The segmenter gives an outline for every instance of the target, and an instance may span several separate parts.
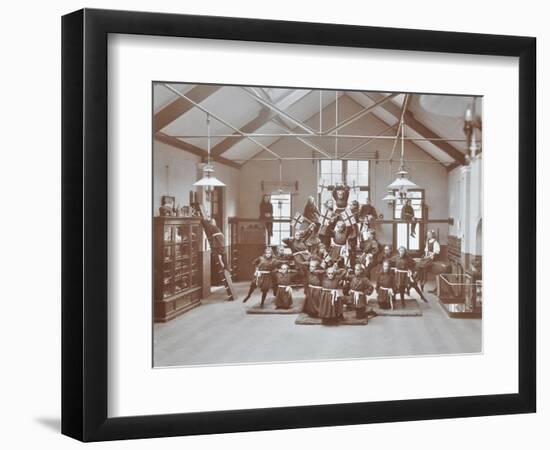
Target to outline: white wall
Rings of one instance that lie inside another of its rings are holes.
[[[189,205],[189,192],[197,189],[192,185],[197,179],[197,166],[201,161],[200,157],[190,153],[155,140],[153,147],[153,206],[155,215],[159,215],[159,209],[161,196],[166,195],[176,196],[176,204],[185,205]]]
[[[153,200],[154,214],[158,216],[158,209],[160,205],[160,199],[162,195],[171,195],[176,197],[176,204],[189,205],[189,191],[194,190],[200,193],[200,189],[192,185],[202,176],[198,166],[201,162],[201,157],[155,140],[153,147]],[[214,167],[216,177],[228,186],[224,189],[224,209],[226,217],[236,216],[239,193],[239,170],[229,166],[215,162]],[[227,219],[224,225],[224,233],[228,242]],[[169,166],[169,177],[166,167]]]
[[[468,167],[459,167],[453,170],[449,173],[448,184],[448,192],[449,214],[454,220],[454,224],[449,227],[449,234],[462,239],[462,252],[474,255],[479,255],[479,249],[476,245],[476,236],[478,224],[482,217],[483,205],[483,182],[482,178],[483,162],[482,158],[475,158]],[[465,197],[466,192],[469,192],[467,200]]]

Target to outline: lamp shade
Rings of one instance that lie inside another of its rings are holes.
[[[193,184],[195,186],[202,186],[204,187],[208,186],[213,187],[222,187],[226,186],[226,185],[215,177],[214,176],[210,176],[210,172],[207,172],[206,176],[205,176]]]
[[[389,193],[381,200],[386,201],[395,201],[398,199],[391,193]]]
[[[388,189],[397,190],[417,189],[419,187],[415,183],[404,177],[397,177],[389,186],[388,184]]]

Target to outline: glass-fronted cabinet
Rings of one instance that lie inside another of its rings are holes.
[[[199,218],[155,217],[154,226],[154,307],[155,321],[165,322],[200,304],[202,281],[202,262],[200,253],[202,232]]]

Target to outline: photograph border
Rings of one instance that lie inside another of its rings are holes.
[[[496,35],[237,18],[84,9],[62,17],[62,433],[83,441],[93,441],[358,424],[536,412],[536,38]],[[109,418],[107,413],[108,397],[108,348],[107,325],[108,314],[107,139],[107,73],[107,43],[109,34],[163,36],[329,46],[519,57],[519,135],[518,148],[519,168],[519,223],[518,350],[518,393],[389,401],[167,414]]]

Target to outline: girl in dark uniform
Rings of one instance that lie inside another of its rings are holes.
[[[319,261],[319,267],[324,270],[332,265],[332,261],[329,253],[325,244],[321,243],[320,243],[317,248],[312,254],[312,256],[316,257]]]
[[[325,202],[324,207],[324,211],[322,217],[320,217],[320,227],[318,233],[320,239],[328,248],[330,245],[330,234],[338,217],[334,211],[334,202],[331,198]]]
[[[290,268],[291,263],[293,260],[292,255],[287,253],[285,245],[279,245],[276,250],[276,255],[274,256],[275,260],[275,266],[279,267],[283,264],[287,264]],[[276,273],[273,273],[272,278],[272,283],[273,295],[276,296],[277,294],[277,280]]]
[[[348,240],[349,232],[345,225],[342,221],[336,223],[334,231],[332,233],[331,238],[330,257],[334,264],[336,264],[343,259],[344,265],[347,264],[349,254],[348,249]]]
[[[351,307],[355,310],[357,319],[363,319],[367,318],[366,310],[367,304],[367,296],[373,293],[373,288],[361,264],[356,264],[354,270],[354,274],[349,277],[350,284],[349,287],[349,294],[351,298]]]
[[[342,183],[337,183],[334,187],[332,191],[332,195],[334,200],[336,204],[336,212],[338,213],[343,211],[347,206],[350,193],[350,187],[346,185],[340,184]]]
[[[301,266],[305,263],[309,262],[310,256],[311,256],[306,242],[311,235],[312,230],[309,227],[306,231],[296,230],[294,237],[288,238],[283,239],[284,244],[288,246],[292,250],[292,255],[297,267]]]
[[[272,206],[270,195],[266,194],[263,197],[261,202],[259,206],[260,214],[260,219],[265,220],[265,227],[267,234],[269,243],[273,234],[273,204]]]
[[[343,305],[339,288],[346,273],[345,269],[337,269],[333,266],[327,269],[322,281],[322,287],[319,310],[319,317],[326,323],[333,323],[343,318]]]
[[[381,268],[384,261],[388,260],[390,264],[390,268],[394,266],[396,256],[393,254],[391,246],[387,245],[385,245],[382,251],[377,253],[376,257],[375,258],[375,267],[381,266],[379,267]]]
[[[272,249],[267,247],[263,255],[255,259],[253,263],[256,268],[255,274],[250,286],[249,291],[242,303],[246,302],[257,287],[261,290],[262,294],[261,301],[261,306],[263,307],[267,293],[271,287],[272,283],[272,271],[274,270],[277,261],[273,258]]]
[[[357,250],[359,235],[359,202],[353,199],[348,210],[352,215],[354,219],[354,223],[347,227],[349,231],[348,236],[349,262],[350,267],[354,267],[356,263]]]
[[[362,223],[366,223],[369,228],[374,228],[374,222],[378,216],[375,208],[371,204],[370,199],[367,199],[366,204],[362,205],[360,209],[360,213],[359,214],[362,220]]]
[[[398,250],[398,254],[395,260],[394,270],[395,272],[395,289],[400,295],[403,309],[405,306],[405,290],[409,289],[410,278],[412,278],[412,272],[415,267],[415,261],[408,255],[405,247],[401,246]]]
[[[217,257],[223,270],[227,267],[227,261],[225,251],[225,239],[223,234],[218,227],[214,218],[209,219],[211,220],[202,219],[202,224],[205,230],[211,237],[211,250]]]
[[[389,260],[384,261],[382,266],[382,270],[378,276],[376,285],[376,289],[378,296],[378,303],[381,309],[386,309],[393,308],[394,286],[394,275],[390,268],[390,264]]]
[[[318,209],[313,196],[309,196],[303,211],[303,215],[309,222],[317,224],[319,223],[320,215],[319,209]]]
[[[416,228],[416,222],[414,209],[411,204],[411,199],[406,199],[401,211],[401,220],[411,223],[411,228],[410,236],[414,238],[416,236],[415,232]]]
[[[419,263],[420,273],[420,283],[423,290],[425,284],[427,280],[428,275],[432,269],[434,262],[439,261],[440,251],[440,245],[436,238],[435,231],[433,230],[429,230],[427,235],[426,246],[425,244],[424,254]],[[433,291],[428,291],[435,294],[435,287]]]
[[[379,250],[379,244],[375,237],[375,233],[373,229],[368,229],[366,225],[362,223],[362,227],[360,231],[359,240],[359,247],[363,253],[371,253],[373,256],[377,254]]]
[[[360,255],[358,259],[358,263],[362,265],[365,271],[365,275],[370,279],[371,277],[372,270],[375,266],[375,257],[370,253],[364,253]]]
[[[319,313],[320,302],[322,286],[322,280],[325,272],[319,266],[319,260],[316,258],[312,258],[309,263],[309,267],[304,277],[304,281],[306,288],[306,296],[304,304],[304,312],[310,316],[314,317],[318,317]]]
[[[292,296],[292,280],[293,276],[289,271],[289,267],[287,264],[283,263],[275,274],[277,281],[277,292],[275,301],[276,309],[289,309],[292,305],[293,301]]]

